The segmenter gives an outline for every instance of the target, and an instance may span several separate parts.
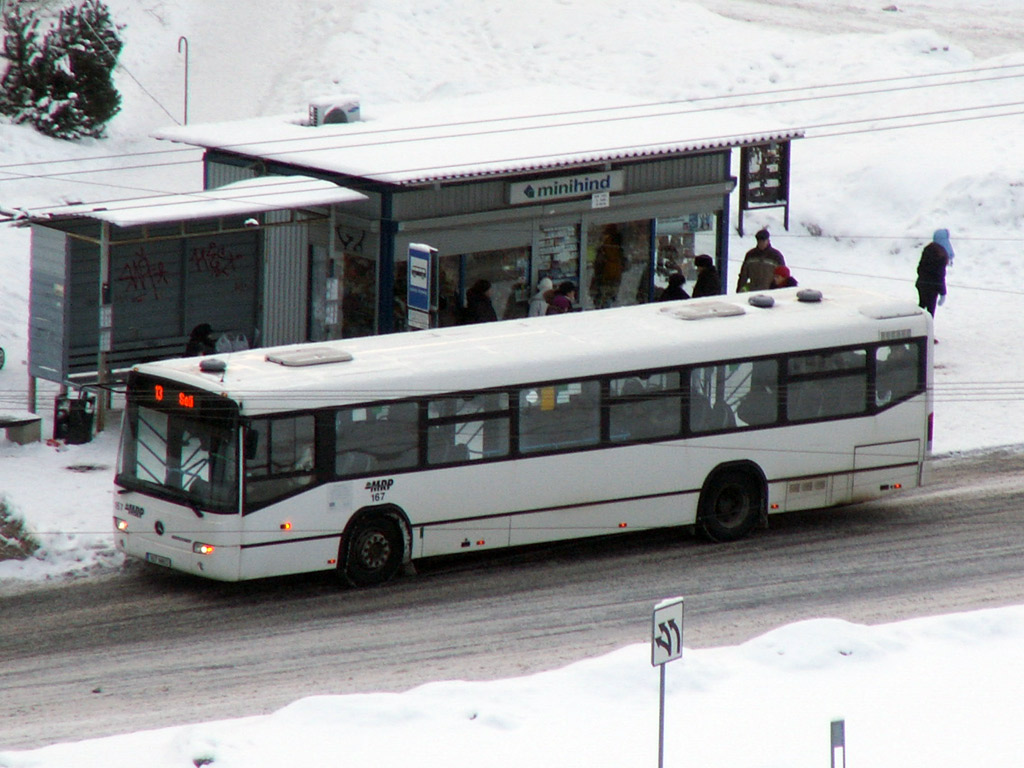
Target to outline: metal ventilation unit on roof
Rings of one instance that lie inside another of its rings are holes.
[[[309,125],[318,126],[328,124],[339,124],[356,122],[360,121],[360,105],[359,96],[347,94],[342,95],[323,97],[311,101],[309,105]]]
[[[667,308],[660,311],[683,320],[698,320],[722,317],[740,316],[746,314],[745,310],[742,306],[722,301],[702,301],[689,303],[680,308]]]
[[[290,349],[275,353],[270,353],[265,356],[266,361],[289,367],[299,367],[352,361],[353,358],[351,354],[343,350],[327,347],[313,346]]]

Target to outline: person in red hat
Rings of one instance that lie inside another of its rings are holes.
[[[798,283],[791,275],[791,271],[788,267],[783,265],[775,268],[773,275],[772,282],[769,288],[773,289],[791,287],[797,287]]]

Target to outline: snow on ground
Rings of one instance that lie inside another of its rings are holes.
[[[727,105],[710,98],[768,92],[759,129],[807,127],[808,138],[793,143],[792,226],[784,231],[779,210],[746,215],[744,238],[732,233],[732,276],[756,229],[766,224],[802,285],[855,282],[912,300],[917,256],[935,228],[950,228],[957,259],[948,276],[949,299],[937,312],[935,451],[942,454],[1024,443],[1020,338],[1024,226],[1024,118],[1020,115],[1024,12],[1018,0],[986,0],[966,11],[954,0],[906,3],[887,11],[879,0],[764,1],[492,0],[297,0],[290,5],[252,0],[242,15],[228,3],[108,1],[127,41],[118,82],[126,104],[105,141],[51,142],[24,128],[0,123],[0,209],[199,189],[199,153],[146,138],[151,131],[181,121],[184,109],[184,45],[189,46],[189,123],[303,111],[309,98],[337,92],[358,93],[366,106],[490,93],[536,85],[602,90],[642,102],[700,99],[679,109]],[[795,766],[828,764],[828,720],[845,715],[851,766],[1014,764],[1023,738],[1010,720],[1021,684],[1024,608],[1011,608],[868,628],[825,619],[788,626],[738,647],[693,651],[669,669],[667,765]],[[376,765],[652,765],[656,757],[657,679],[645,647],[635,646],[555,672],[496,683],[435,683],[409,693],[306,699],[267,717],[198,725],[21,752],[0,752],[0,768],[137,765],[140,753],[156,768],[209,759],[217,766],[312,765],[372,759]],[[109,530],[116,428],[85,445],[18,445],[0,439],[0,500],[31,528],[44,546],[34,559],[0,563],[0,590],[118,568]],[[0,410],[25,407],[29,237],[26,230],[0,226],[0,342],[8,356],[0,375]],[[54,390],[44,384],[38,397],[48,435]]]

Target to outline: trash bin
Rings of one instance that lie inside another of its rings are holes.
[[[76,398],[72,399],[65,395],[60,395],[55,398],[53,435],[55,440],[63,440],[69,444],[81,444],[91,442],[93,435],[93,430],[96,402],[95,396],[82,393]]]

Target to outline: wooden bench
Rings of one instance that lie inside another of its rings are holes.
[[[42,417],[27,411],[0,411],[0,427],[4,428],[7,439],[20,445],[41,441],[41,423]]]
[[[188,337],[171,337],[150,340],[120,343],[114,351],[108,353],[107,361],[111,371],[123,373],[136,364],[183,356]],[[68,362],[70,378],[76,380],[83,378],[95,378],[98,360],[98,349],[95,345],[71,350]],[[114,378],[122,377],[115,373]]]

